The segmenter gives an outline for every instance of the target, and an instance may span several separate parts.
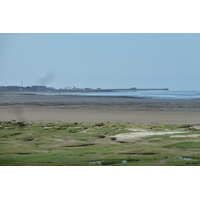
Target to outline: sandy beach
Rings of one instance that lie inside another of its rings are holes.
[[[139,124],[139,123],[152,124],[200,124],[200,112],[196,111],[152,111],[130,110],[117,110],[99,109],[95,110],[89,109],[81,109],[59,108],[54,108],[40,107],[42,108],[34,107],[35,108],[27,107],[18,108],[10,107],[0,107],[0,121],[9,121],[13,120],[26,122],[29,123],[45,123],[52,122],[56,123],[63,122],[75,122],[88,124],[99,123],[122,123]]]
[[[200,105],[199,101],[180,101],[176,100],[170,101],[144,99],[119,97],[102,97],[68,96],[61,96],[57,95],[53,96],[37,95],[20,95],[15,94],[11,95],[0,95],[0,121],[12,121],[10,120],[23,121],[29,123],[43,123],[52,122],[56,123],[63,122],[75,122],[88,124],[97,123],[125,123],[136,124],[140,123],[153,124],[200,124]]]

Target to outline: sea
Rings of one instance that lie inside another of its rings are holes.
[[[58,93],[49,93],[45,95],[70,95],[89,96],[98,96],[123,97],[141,98],[160,99],[181,99],[185,100],[200,99],[200,90],[181,91],[160,90],[159,90],[139,90],[135,91],[128,91],[120,92],[122,91],[116,92],[82,92]]]

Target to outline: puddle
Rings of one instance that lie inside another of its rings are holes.
[[[197,159],[187,158],[181,157],[177,157],[180,159],[188,161],[199,161]]]
[[[178,156],[179,157],[167,157],[170,158],[178,158],[182,160],[191,161],[200,161],[196,159],[182,157]]]
[[[91,162],[87,162],[90,164],[99,164],[100,166],[101,162],[102,161],[93,161]]]
[[[92,164],[94,165],[95,164],[101,165],[101,161],[92,161],[87,163]],[[127,163],[127,160],[122,160],[122,163]],[[111,165],[106,165],[109,166],[113,166]]]

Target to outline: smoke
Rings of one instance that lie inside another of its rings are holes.
[[[55,71],[51,71],[49,72],[43,77],[38,80],[38,84],[43,86],[44,85],[45,86],[49,84],[55,79],[56,75]]]

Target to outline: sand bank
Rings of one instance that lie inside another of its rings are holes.
[[[0,107],[0,121],[12,121],[10,120],[23,121],[29,123],[33,122],[36,123],[45,123],[52,122],[56,123],[61,122],[71,122],[86,123],[90,124],[103,122],[104,123],[125,123],[136,124],[140,123],[153,124],[164,124],[162,123],[169,124],[200,124],[200,111],[166,111],[134,110],[112,109],[84,109],[78,108],[74,109],[70,108],[48,107]]]

